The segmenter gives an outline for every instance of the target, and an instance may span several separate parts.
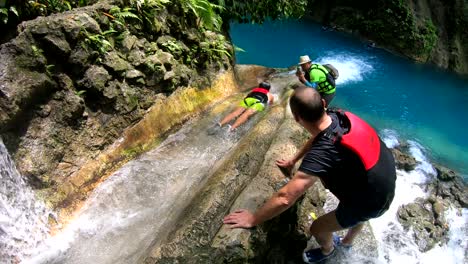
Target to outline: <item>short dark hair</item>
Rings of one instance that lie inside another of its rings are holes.
[[[261,82],[259,85],[260,88],[263,88],[267,90],[270,90],[271,86],[268,82],[264,81],[265,82]]]
[[[325,113],[325,109],[320,94],[314,89],[301,84],[294,91],[290,99],[290,107],[293,114],[294,115],[306,121],[314,123],[319,120],[323,115]]]

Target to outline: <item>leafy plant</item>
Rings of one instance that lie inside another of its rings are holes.
[[[197,53],[206,55],[209,62],[211,62],[216,61],[223,58],[223,56],[226,56],[230,58],[232,57],[231,53],[228,51],[228,47],[225,45],[227,44],[224,36],[219,34],[217,34],[214,40],[204,41],[200,42],[200,50],[195,51],[194,54],[198,54]],[[197,62],[199,61],[197,56],[196,56],[194,61]]]
[[[197,24],[209,30],[215,30],[219,31],[221,29],[222,21],[220,14],[225,8],[221,5],[212,3],[207,0],[181,0],[182,7],[185,13],[191,11],[197,18]]]
[[[85,30],[83,30],[85,37],[84,42],[85,46],[82,47],[86,49],[89,47],[93,50],[97,51],[101,55],[112,49],[113,49],[113,45],[106,39],[106,35],[117,32],[113,30],[107,31],[101,34],[91,34],[89,33]]]
[[[55,65],[51,64],[47,65],[46,66],[46,71],[47,75],[51,76],[52,75],[55,68]]]
[[[139,23],[143,22],[142,21],[139,16],[135,13],[135,9],[130,7],[127,7],[122,9],[117,6],[113,6],[109,11],[110,17],[114,19],[113,22],[122,26],[126,26],[127,22],[127,20],[133,20],[138,22]]]
[[[18,19],[19,15],[19,14],[15,6],[10,6],[9,8],[5,8],[5,7],[0,8],[0,19],[3,24],[7,24],[8,23],[9,15],[10,12],[16,16]]]
[[[6,0],[0,9],[0,20],[1,24],[7,24],[10,20],[13,13],[18,20],[14,22],[20,22],[24,20],[32,19],[40,15],[45,16],[49,15],[53,13],[63,12],[71,9],[77,7],[86,6],[89,0],[24,0],[16,1],[10,0]]]
[[[164,8],[166,4],[170,3],[170,0],[132,0],[128,1],[125,1],[125,5],[130,6],[120,10],[119,6],[114,8],[109,11],[111,15],[115,16],[116,20],[115,22],[126,26],[126,20],[131,19],[137,23],[133,25],[138,29],[144,30],[152,32],[157,31],[158,26],[157,19],[158,15],[158,11]]]
[[[426,23],[426,27],[424,31],[424,45],[423,52],[428,55],[432,50],[434,47],[437,41],[437,29],[432,22],[432,20],[427,20]]]
[[[33,52],[33,54],[35,57],[39,57],[43,56],[43,50],[34,45],[32,45],[31,48]]]
[[[304,15],[309,0],[298,0],[294,1],[284,0],[279,1],[275,0],[238,1],[233,0],[211,0],[224,8],[223,9],[221,15],[224,21],[229,21],[234,20],[240,22],[244,22],[261,23],[267,19],[277,19],[293,17],[298,18]]]
[[[75,91],[75,94],[78,96],[82,97],[86,92],[86,90],[78,90],[80,91]]]
[[[160,44],[164,47],[171,53],[180,53],[182,51],[182,47],[175,41],[171,40],[169,40],[164,43]]]

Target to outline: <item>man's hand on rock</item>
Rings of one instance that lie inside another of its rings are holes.
[[[254,222],[255,218],[253,214],[247,210],[243,209],[241,209],[235,211],[224,217],[223,222],[225,224],[229,225],[230,228],[250,228],[254,226]]]

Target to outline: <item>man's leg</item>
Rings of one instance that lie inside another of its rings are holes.
[[[364,222],[362,222],[349,229],[346,235],[341,241],[341,243],[345,246],[352,245],[355,238],[362,230],[364,226]]]
[[[341,227],[338,222],[335,213],[336,210],[328,213],[320,217],[311,224],[310,230],[312,237],[313,235],[317,242],[321,247],[323,255],[327,255],[332,252],[334,247],[333,244],[332,233],[337,231],[345,229]]]
[[[228,123],[233,119],[242,114],[246,109],[242,107],[237,107],[234,111],[227,115],[220,123],[221,127],[222,126]]]
[[[233,125],[232,124],[231,130],[232,130],[236,129],[239,126],[247,121],[250,117],[256,113],[256,111],[255,109],[251,109],[249,108],[238,118],[237,119]]]

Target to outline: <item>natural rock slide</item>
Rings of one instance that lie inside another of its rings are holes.
[[[232,230],[222,224],[222,218],[230,211],[241,208],[255,210],[278,189],[287,182],[287,178],[283,175],[275,164],[275,160],[282,157],[291,157],[307,139],[307,133],[294,121],[288,106],[288,98],[295,81],[294,76],[278,74],[270,79],[273,93],[280,97],[279,103],[274,106],[249,130],[230,153],[223,159],[221,163],[180,216],[166,240],[153,246],[144,263],[302,263],[301,254],[307,243],[307,230],[312,220],[310,215],[311,211],[319,215],[324,212],[325,199],[329,196],[320,184],[309,191],[302,201],[279,217],[251,230],[238,229]],[[375,258],[377,253],[374,239],[368,225],[365,230],[366,235],[356,244],[356,252],[364,258]],[[332,210],[336,206],[336,202],[325,209]],[[343,254],[337,254],[337,258],[343,258]]]
[[[336,198],[319,184],[310,189],[294,206],[279,216],[253,229],[230,229],[222,224],[223,217],[231,211],[242,208],[255,210],[288,180],[275,165],[275,159],[292,157],[307,139],[308,133],[294,121],[288,106],[288,99],[297,81],[295,77],[287,72],[276,72],[257,66],[242,65],[234,70],[237,82],[243,91],[220,101],[215,102],[204,111],[187,122],[158,146],[130,161],[112,174],[94,190],[82,209],[72,221],[52,239],[47,248],[41,248],[38,255],[31,259],[31,263],[302,263],[301,254],[305,247],[318,247],[307,231],[314,218],[334,209],[337,204]],[[208,132],[223,116],[232,110],[248,89],[266,78],[273,84],[271,91],[276,97],[276,103],[263,112],[256,115],[232,134],[226,128],[218,128],[215,133]],[[378,243],[370,225],[366,224],[363,234],[356,239],[351,254],[339,248],[331,261],[335,263],[364,262],[374,263],[380,259]],[[399,167],[410,166],[410,161],[405,161],[405,155],[393,149],[397,153]]]

